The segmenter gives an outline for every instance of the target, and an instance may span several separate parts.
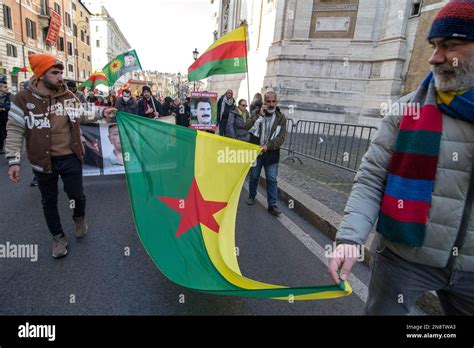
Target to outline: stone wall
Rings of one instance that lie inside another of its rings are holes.
[[[416,89],[429,71],[430,67],[428,61],[433,51],[433,50],[426,39],[432,24],[434,18],[441,8],[447,1],[429,0],[423,3],[422,11],[419,19],[414,46],[405,80],[404,89],[405,94]]]
[[[392,100],[396,100],[402,93],[402,80],[412,43],[406,39],[408,35],[413,32],[410,15],[412,7],[410,2],[403,0],[384,1],[380,0],[339,1],[301,0],[294,2],[290,0],[285,4],[291,9],[283,12],[282,16],[295,15],[296,19],[292,30],[285,26],[275,33],[275,40],[269,51],[267,72],[264,82],[264,86],[273,88],[277,91],[282,108],[293,113],[294,118],[359,124],[376,125],[380,122],[380,104]],[[327,16],[335,16],[339,13],[339,17],[356,18],[353,28],[350,24],[346,33],[342,29],[336,24],[333,32],[325,30],[323,36],[313,34],[315,19]]]
[[[393,102],[416,86],[429,69],[427,62],[430,53],[425,38],[435,12],[441,0],[426,0],[422,2],[421,15],[415,0],[274,0],[275,10],[272,16],[263,17],[260,26],[266,27],[272,23],[272,31],[259,31],[257,23],[251,25],[249,60],[250,68],[250,94],[273,88],[278,94],[281,107],[291,118],[351,123],[377,126],[380,122],[380,104]],[[211,77],[210,87],[222,93],[228,88],[232,88],[239,97],[247,97],[247,85],[245,76]],[[244,14],[252,14],[255,23],[259,16],[257,3],[265,2],[248,0],[249,8]],[[267,38],[271,34],[274,40],[269,41],[267,56],[263,45],[256,49],[256,36]],[[235,0],[230,0],[231,8],[235,8]],[[264,78],[260,77],[264,68]]]

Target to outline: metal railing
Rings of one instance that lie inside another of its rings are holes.
[[[295,123],[293,119],[288,119],[287,126],[287,134],[285,142],[281,148],[288,151],[287,156],[282,161],[293,161],[297,160],[302,164],[300,156],[326,163],[352,172],[356,172],[363,156],[370,146],[370,142],[377,131],[377,127],[337,123],[303,120],[299,120]]]

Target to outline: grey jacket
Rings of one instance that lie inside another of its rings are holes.
[[[247,141],[249,140],[249,134],[245,127],[245,123],[244,119],[240,114],[236,106],[230,111],[229,116],[226,127],[226,137],[233,138],[238,140]],[[249,120],[250,116],[248,112],[249,111],[245,111],[247,115],[245,120]]]
[[[443,128],[438,165],[423,247],[410,247],[383,238],[382,242],[392,251],[407,261],[439,268],[445,268],[452,256],[453,270],[474,272],[474,214],[471,209],[470,218],[464,240],[455,246],[468,191],[474,154],[474,124],[443,114]],[[397,136],[402,116],[385,116],[377,133],[364,157],[354,180],[354,185],[345,209],[345,213],[336,237],[337,243],[346,242],[357,244],[364,244],[378,217],[381,202],[385,189],[387,173],[391,158],[393,146]],[[397,102],[399,103],[408,102],[412,95],[408,95]]]

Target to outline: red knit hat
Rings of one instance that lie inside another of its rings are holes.
[[[33,70],[35,77],[39,79],[46,71],[55,66],[64,69],[64,66],[62,62],[54,57],[47,54],[33,54],[28,56],[31,68]]]
[[[428,40],[435,38],[452,38],[470,41],[474,41],[474,0],[452,0],[443,7],[434,20],[428,36]]]

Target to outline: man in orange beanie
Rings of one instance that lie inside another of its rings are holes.
[[[34,73],[26,89],[15,95],[12,101],[7,125],[6,156],[9,162],[9,169],[8,174],[12,182],[16,183],[20,182],[20,169],[21,155],[24,139],[27,138],[26,147],[27,155],[38,181],[38,186],[41,193],[44,215],[49,229],[53,237],[53,257],[60,258],[67,254],[67,239],[61,224],[57,205],[58,187],[58,180],[60,175],[64,185],[64,189],[70,200],[70,205],[73,210],[73,216],[76,238],[83,238],[86,234],[88,229],[85,219],[85,207],[86,199],[83,191],[82,174],[82,166],[84,155],[84,149],[81,142],[79,122],[84,121],[92,122],[104,117],[108,119],[115,116],[115,109],[98,108],[91,110],[81,105],[76,96],[70,92],[65,84],[62,76],[64,68],[63,63],[54,57],[46,54],[35,54],[29,56],[30,65]]]

